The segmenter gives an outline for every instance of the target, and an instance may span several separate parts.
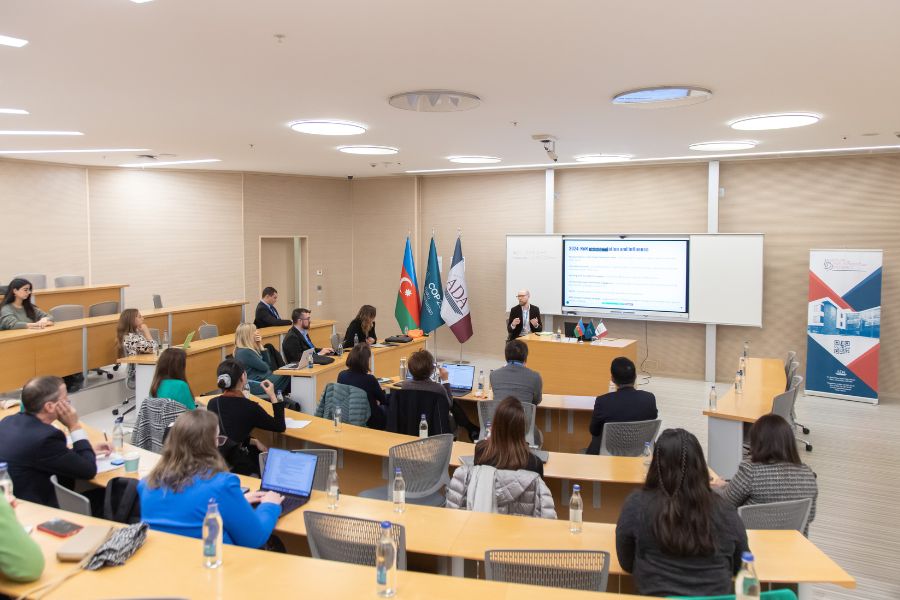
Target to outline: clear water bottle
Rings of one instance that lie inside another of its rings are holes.
[[[745,360],[749,360],[749,354],[750,342],[748,341],[744,341],[743,346],[743,356]]]
[[[580,492],[580,485],[574,484],[569,506],[569,515],[570,519],[569,529],[571,533],[579,533],[582,531],[583,511],[583,501]]]
[[[394,512],[402,513],[405,512],[405,494],[406,488],[405,481],[402,475],[401,469],[398,466],[395,470],[393,485],[393,490],[392,497],[394,508]]]
[[[735,381],[735,393],[739,395],[743,393],[743,374],[741,370],[738,370],[736,374]]]
[[[487,393],[486,391],[487,397],[488,397],[492,398],[493,396],[492,386],[491,381],[493,372],[493,368],[489,371],[489,375],[487,381]]]
[[[438,366],[437,362],[433,363],[433,369],[431,377],[432,381],[439,383],[440,383],[440,372]]]
[[[484,396],[485,384],[485,379],[483,370],[480,369],[477,384],[476,393],[476,397],[480,398]]]
[[[485,428],[486,432],[485,439],[490,438],[491,434],[491,428],[492,424],[491,420],[486,421],[486,426]]]
[[[112,433],[112,445],[113,453],[120,457],[123,455],[124,445],[123,417],[117,417],[114,422]]]
[[[738,574],[735,579],[735,594],[736,600],[750,600],[759,599],[761,595],[761,588],[760,583],[755,571],[754,560],[753,554],[745,551],[742,555],[742,566]]]
[[[307,368],[309,369],[313,369],[314,367],[314,360],[313,356],[314,352],[310,352],[308,356],[307,364]]]
[[[358,334],[354,334],[353,341],[354,348],[359,342],[359,338]]]
[[[338,432],[342,431],[341,430],[342,410],[340,406],[335,406],[333,413],[333,419],[334,431]]]
[[[652,446],[650,441],[644,443],[644,447],[641,454],[642,458],[642,462],[644,469],[645,473],[649,471],[649,468],[652,461]]]
[[[717,389],[714,383],[711,387],[709,395],[709,411],[717,411]]]
[[[401,357],[400,362],[399,377],[401,381],[406,380],[407,376],[408,369],[407,364],[407,357]]]
[[[391,523],[384,520],[381,524],[381,534],[380,539],[376,547],[376,571],[377,595],[381,597],[391,597],[395,595],[396,591],[397,563],[397,549],[391,533]]]
[[[5,462],[0,462],[0,494],[3,494],[9,503],[12,504],[14,497],[13,483],[8,472],[8,464]]]
[[[211,569],[218,568],[222,563],[222,555],[223,533],[222,519],[215,498],[210,498],[206,515],[203,522],[202,531],[204,566]]]
[[[162,350],[168,349],[170,344],[169,343],[169,335],[168,330],[164,330],[162,337],[161,346]]]
[[[428,425],[426,415],[422,413],[420,420],[418,431],[419,431],[419,438],[428,438]]]
[[[278,403],[283,403],[284,399],[283,394],[281,390],[277,390],[276,393],[276,399]]]
[[[562,332],[561,328],[557,328],[556,334],[555,337],[556,341],[561,341],[562,337]]]
[[[326,484],[328,507],[330,509],[335,509],[338,507],[339,497],[339,491],[338,476],[336,470],[336,465],[332,464],[329,467],[329,471]]]

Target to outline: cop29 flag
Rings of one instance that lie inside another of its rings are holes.
[[[434,331],[445,323],[441,316],[441,309],[443,297],[443,289],[435,242],[432,236],[429,252],[424,283],[421,316],[421,328],[426,334]]]
[[[414,262],[409,238],[407,236],[403,262],[401,269],[400,285],[398,291],[395,308],[395,317],[402,330],[417,329],[419,325],[420,313],[420,302]]]
[[[878,383],[882,274],[882,250],[811,250],[810,256],[808,307],[808,334],[806,390],[808,394],[862,401],[872,403],[878,403]]]
[[[448,274],[441,309],[441,317],[449,327],[459,342],[464,343],[473,335],[473,331],[470,313],[468,291],[465,279],[465,263],[461,248],[461,241],[458,236],[456,243],[450,270]]]

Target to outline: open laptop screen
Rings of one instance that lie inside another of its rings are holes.
[[[309,496],[313,484],[318,457],[315,455],[297,452],[298,453],[276,448],[270,448],[262,477],[262,489],[300,496]]]
[[[447,370],[449,377],[449,384],[451,388],[462,389],[472,389],[474,381],[475,364],[465,364],[445,363],[441,366]]]

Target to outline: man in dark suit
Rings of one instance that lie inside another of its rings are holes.
[[[290,330],[286,333],[282,342],[282,351],[287,363],[295,363],[299,361],[303,353],[307,350],[313,348],[315,352],[321,355],[333,354],[333,349],[329,347],[319,348],[315,347],[309,335],[309,329],[311,321],[311,310],[304,308],[293,309],[292,316],[293,325]]]
[[[597,397],[595,403],[589,429],[593,437],[586,454],[598,455],[600,451],[604,424],[608,422],[617,422],[640,421],[657,419],[658,412],[654,395],[649,392],[635,389],[636,371],[634,363],[626,357],[617,357],[612,361],[611,371],[612,380],[618,390]]]
[[[89,480],[97,475],[96,453],[109,453],[111,449],[108,443],[91,444],[67,395],[65,383],[58,377],[45,376],[33,378],[26,383],[22,392],[23,412],[8,417],[0,421],[0,461],[7,462],[15,493],[18,498],[53,507],[59,507],[50,476],[55,475],[61,484],[71,486],[75,479]],[[73,443],[72,450],[67,447],[65,434],[51,424],[58,419],[68,430]]]
[[[262,298],[256,307],[254,325],[258,328],[291,325],[291,321],[281,318],[275,306],[278,296],[278,292],[272,287],[265,287],[262,292]]]
[[[527,290],[520,290],[517,294],[518,304],[511,309],[507,322],[508,341],[528,334],[529,333],[542,331],[542,322],[539,307],[530,304],[530,292]],[[523,315],[528,315],[524,319]]]

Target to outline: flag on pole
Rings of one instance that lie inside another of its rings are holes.
[[[458,236],[454,252],[441,306],[441,317],[451,330],[460,343],[467,341],[473,334],[473,330],[470,313],[468,291],[465,279],[465,263],[461,248],[461,241]]]
[[[593,337],[602,338],[608,335],[608,331],[602,320],[601,320],[598,325]]]
[[[589,340],[593,339],[596,334],[596,330],[593,323],[591,318],[585,325],[584,338]]]
[[[395,317],[401,329],[418,329],[420,319],[420,302],[415,267],[412,254],[410,241],[407,236],[404,257],[401,270],[400,284],[395,307]]]
[[[441,311],[443,296],[443,289],[435,242],[432,236],[429,252],[423,290],[423,297],[421,313],[421,328],[425,333],[429,333],[444,325],[445,321],[441,317]]]
[[[585,333],[585,326],[582,318],[580,318],[576,325],[574,329],[575,337],[584,337]]]

